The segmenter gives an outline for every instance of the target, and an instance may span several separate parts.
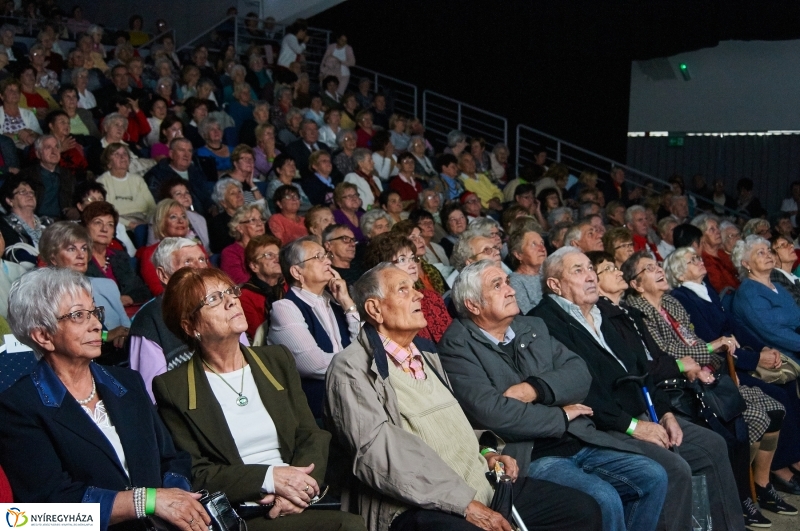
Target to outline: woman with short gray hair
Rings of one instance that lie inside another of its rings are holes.
[[[452,130],[447,135],[447,146],[444,150],[444,154],[452,154],[458,158],[468,145],[466,135],[459,130]]]
[[[212,194],[212,199],[220,208],[219,212],[209,220],[208,225],[210,245],[210,250],[212,254],[220,253],[222,249],[233,243],[234,239],[229,232],[228,224],[237,210],[245,204],[244,194],[242,184],[234,179],[226,178],[216,182]]]
[[[710,216],[699,216],[692,220],[692,225],[699,227],[703,234],[700,243],[702,251],[702,258],[708,273],[708,280],[711,285],[718,293],[722,293],[726,288],[737,289],[740,283],[736,270],[731,258],[722,248],[722,238],[718,218]]]
[[[197,150],[198,157],[211,157],[214,161],[218,176],[232,169],[231,155],[234,148],[225,144],[223,140],[223,127],[220,120],[212,116],[208,116],[198,124],[198,131],[206,144]]]
[[[22,378],[0,397],[0,409],[4,421],[0,425],[0,463],[14,488],[15,500],[22,502],[64,502],[80,500],[100,504],[99,530],[106,531],[110,525],[130,522],[147,514],[156,515],[173,525],[192,531],[204,531],[210,523],[209,515],[197,501],[201,495],[190,493],[191,463],[188,455],[176,451],[170,435],[152,406],[139,375],[127,368],[101,366],[92,362],[100,357],[103,343],[103,308],[92,299],[96,294],[88,280],[80,273],[66,269],[43,268],[29,273],[11,286],[10,301],[15,310],[9,320],[15,336],[32,349],[39,360],[30,378]],[[137,478],[135,488],[127,490],[131,477]],[[152,498],[152,505],[145,509],[145,497]],[[63,422],[50,422],[52,415],[58,416]]]
[[[733,262],[737,267],[743,281],[733,297],[732,309],[734,314],[743,324],[766,344],[773,346],[800,363],[800,335],[797,331],[800,320],[800,308],[794,301],[791,295],[783,286],[775,284],[770,280],[770,275],[775,265],[775,258],[769,248],[768,242],[760,236],[751,235],[736,244],[733,253]]]
[[[742,229],[742,237],[746,238],[751,235],[757,235],[765,239],[768,239],[772,237],[770,221],[762,218],[754,218],[747,221]]]
[[[358,148],[353,151],[352,159],[356,167],[355,171],[346,175],[343,182],[354,184],[357,187],[358,193],[364,207],[369,209],[371,204],[374,207],[380,207],[379,200],[383,187],[382,183],[378,177],[374,175],[374,163],[372,154],[368,149],[362,148]]]
[[[342,149],[332,160],[335,167],[344,175],[355,172],[357,168],[355,161],[353,159],[353,155],[357,147],[357,135],[354,130],[340,129],[336,136],[336,143]]]
[[[525,315],[541,301],[542,295],[541,267],[547,257],[547,252],[544,240],[538,232],[531,230],[521,230],[511,234],[508,244],[514,271],[509,276],[509,282],[516,292],[517,301],[521,314]]]
[[[372,209],[361,216],[359,223],[362,232],[367,239],[370,240],[379,235],[384,233],[389,232],[394,223],[390,215],[384,209]]]
[[[235,241],[221,251],[220,264],[220,269],[228,274],[236,284],[242,284],[248,281],[251,275],[246,262],[245,249],[252,238],[265,234],[266,228],[267,215],[259,204],[251,203],[240,207],[235,212],[228,223],[229,234]]]
[[[299,109],[295,107],[291,107],[286,113],[285,118],[285,123],[284,127],[278,129],[278,140],[287,146],[293,142],[300,139],[300,125],[303,120],[303,112]]]

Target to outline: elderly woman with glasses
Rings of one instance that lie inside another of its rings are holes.
[[[254,152],[252,148],[244,144],[240,144],[234,148],[230,157],[232,168],[219,177],[221,179],[230,178],[239,182],[242,186],[246,204],[259,202],[264,203],[264,199],[256,182],[255,161]]]
[[[435,292],[441,296],[448,290],[448,285],[443,276],[436,267],[428,263],[424,258],[427,251],[425,240],[421,234],[421,230],[412,220],[404,220],[393,225],[391,232],[399,234],[411,241],[414,245],[415,254],[419,261],[418,276],[419,278],[415,285],[417,289],[427,289]]]
[[[742,282],[733,299],[732,308],[734,315],[747,329],[764,342],[800,362],[800,334],[797,330],[800,323],[800,309],[788,291],[782,285],[771,282],[771,274],[776,265],[775,255],[770,251],[768,241],[757,235],[751,235],[737,243],[732,255],[733,263],[737,266]]]
[[[415,241],[395,231],[378,236],[369,243],[364,258],[364,268],[368,270],[383,262],[391,262],[400,269],[408,273],[414,283],[414,288],[423,295],[421,305],[423,314],[426,320],[426,327],[417,332],[419,337],[435,342],[439,342],[448,326],[453,322],[440,293],[425,286],[420,279],[422,260],[417,254]]]
[[[348,182],[344,182],[336,185],[333,193],[334,199],[334,203],[337,208],[333,210],[334,222],[338,224],[344,225],[351,229],[357,241],[362,242],[367,240],[360,228],[360,219],[364,212],[361,208],[362,201],[359,195],[359,189],[355,184]]]
[[[277,528],[271,520],[286,515],[280,527],[287,529],[363,529],[363,524],[347,513],[324,513],[304,510],[324,493],[321,484],[325,474],[330,435],[317,427],[306,402],[290,352],[283,346],[249,348],[240,343],[241,334],[248,328],[239,298],[241,291],[225,273],[217,269],[182,268],[170,278],[163,300],[163,313],[166,326],[196,353],[184,364],[155,378],[153,388],[160,414],[173,435],[177,446],[191,454],[193,487],[213,491],[223,491],[252,530],[267,530]]]
[[[626,227],[616,227],[609,230],[603,235],[602,240],[604,251],[613,257],[616,267],[620,268],[622,265],[634,252],[633,233]]]
[[[199,241],[191,230],[186,210],[181,203],[173,199],[164,199],[157,204],[151,225],[154,237],[155,243],[138,249],[136,255],[139,262],[139,273],[154,296],[161,295],[164,289],[155,267],[151,260],[161,240],[167,237],[177,237],[194,239]]]
[[[217,207],[218,213],[211,218],[208,224],[210,244],[210,251],[215,254],[234,242],[234,238],[230,235],[228,224],[234,214],[245,202],[241,183],[233,179],[220,179],[215,183],[212,198]]]
[[[13,285],[9,300],[15,310],[9,319],[14,335],[33,350],[39,361],[30,377],[21,379],[0,397],[0,410],[4,420],[0,426],[0,463],[12,486],[15,500],[21,502],[72,503],[91,502],[100,504],[100,521],[96,523],[102,531],[115,524],[131,524],[147,515],[154,515],[185,531],[205,531],[211,521],[198,501],[200,494],[191,494],[191,461],[188,454],[176,450],[169,433],[153,408],[140,377],[129,369],[92,364],[101,354],[104,310],[93,299],[93,286],[85,276],[69,269],[46,268],[29,273]]]
[[[430,264],[436,267],[442,274],[445,279],[452,271],[448,256],[441,245],[436,242],[437,228],[444,233],[443,229],[436,223],[436,219],[430,211],[422,209],[416,209],[409,214],[409,218],[420,230],[420,234],[425,243],[426,251],[424,258]],[[438,194],[435,195],[438,200]]]
[[[321,418],[324,395],[324,377],[329,364],[334,355],[348,346],[357,336],[359,329],[359,316],[345,282],[333,267],[330,254],[312,237],[308,236],[299,239],[283,247],[280,252],[280,264],[283,275],[291,287],[282,299],[273,303],[267,340],[269,344],[285,345],[294,357],[314,417]]]
[[[360,227],[362,232],[366,237],[369,242],[379,235],[389,232],[394,224],[394,221],[388,213],[381,209],[373,209],[361,215],[360,222]]]
[[[269,219],[269,227],[272,233],[285,245],[297,239],[308,235],[304,222],[304,217],[298,214],[301,200],[299,192],[297,187],[293,185],[282,185],[275,192],[274,199],[278,212],[272,215]]]
[[[736,354],[741,345],[734,336],[721,336],[709,342],[705,341],[692,330],[691,320],[685,308],[673,297],[666,293],[670,288],[664,271],[646,251],[636,253],[623,264],[623,275],[630,287],[627,303],[642,312],[644,321],[650,333],[662,349],[676,359],[690,356],[707,370],[717,373],[724,368],[723,356]],[[791,514],[795,509],[784,502],[770,483],[770,472],[784,417],[785,409],[779,402],[764,394],[761,389],[740,384],[739,391],[748,406],[742,415],[747,425],[751,452],[756,457],[753,464],[757,496],[762,508],[767,508],[774,512],[787,511]]]
[[[418,199],[419,195],[423,189],[423,184],[415,174],[415,159],[411,153],[406,152],[399,155],[397,164],[399,169],[398,175],[389,181],[389,188],[399,194],[403,202],[403,207],[407,208],[413,205]]]
[[[740,282],[736,270],[730,256],[722,248],[723,244],[718,217],[707,214],[702,214],[692,219],[691,224],[701,230],[703,234],[701,239],[702,259],[708,271],[708,281],[719,294],[726,288],[738,289]]]
[[[378,207],[380,195],[383,190],[383,186],[380,179],[374,175],[374,161],[370,152],[368,149],[360,148],[353,152],[353,158],[356,168],[354,172],[345,175],[344,182],[350,183],[355,185],[359,196],[363,204],[367,206]]]
[[[223,138],[223,127],[219,120],[215,117],[209,116],[198,124],[198,131],[205,144],[197,150],[197,156],[202,157],[208,157],[214,160],[218,175],[232,170],[233,166],[231,157],[234,147],[225,144]]]
[[[354,153],[357,148],[357,136],[354,131],[345,129],[340,129],[336,136],[336,141],[340,150],[337,155],[333,157],[332,161],[335,168],[343,175],[347,175],[356,171],[357,166],[353,158]]]
[[[28,180],[20,176],[10,175],[0,187],[0,198],[7,214],[1,217],[5,223],[0,223],[0,227],[7,246],[11,247],[8,258],[12,261],[22,264],[27,269],[34,267],[37,261],[37,251],[42,234],[46,227],[54,222],[50,217],[35,215],[37,204],[36,193]]]
[[[233,215],[228,223],[229,233],[235,241],[221,251],[220,268],[233,279],[236,284],[241,284],[249,280],[250,274],[245,261],[245,248],[252,238],[265,234],[267,218],[262,208],[255,204],[241,206]]]
[[[537,231],[524,229],[512,233],[508,242],[512,266],[514,272],[509,275],[509,282],[516,292],[516,298],[521,314],[525,315],[541,301],[542,293],[540,270],[542,265],[547,257],[547,252],[544,240]]]
[[[773,474],[772,480],[778,489],[793,494],[800,494],[800,478],[794,478],[792,468],[800,471],[800,400],[795,392],[795,382],[782,384],[765,382],[752,373],[759,368],[771,370],[779,368],[782,364],[780,352],[767,345],[741,325],[725,310],[716,292],[703,282],[706,270],[699,255],[690,247],[678,248],[665,262],[664,267],[669,282],[673,289],[670,294],[681,303],[689,315],[694,332],[703,340],[724,336],[734,337],[744,347],[736,350],[735,366],[740,383],[761,389],[764,393],[780,402],[786,409],[781,435],[772,464]]]
[[[250,279],[245,283],[241,285],[242,293],[240,299],[248,324],[247,334],[252,343],[259,328],[263,325],[268,328],[272,304],[276,301],[282,299],[285,292],[285,285],[280,268],[279,260],[280,240],[269,234],[253,237],[245,249],[245,255],[246,263],[250,273]]]
[[[449,203],[443,208],[441,214],[442,225],[447,233],[446,237],[440,240],[440,244],[447,254],[451,259],[454,247],[457,242],[460,235],[467,230],[468,224],[468,220],[465,212],[459,204],[455,203]]]
[[[770,274],[770,279],[773,283],[781,285],[790,293],[797,304],[800,305],[800,278],[792,272],[792,268],[798,257],[794,247],[793,241],[790,237],[782,235],[777,235],[770,238],[771,248],[777,264]]]
[[[100,142],[100,146],[104,151],[110,144],[122,144],[127,148],[129,157],[129,164],[128,171],[133,174],[143,175],[156,164],[153,159],[141,158],[136,155],[131,149],[127,140],[129,128],[129,118],[117,112],[106,115],[101,124],[104,135]],[[106,152],[96,150],[90,150],[87,158],[89,159],[90,167],[97,175],[108,169],[106,160],[101,157]]]

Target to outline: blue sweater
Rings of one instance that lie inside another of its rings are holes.
[[[752,333],[766,344],[792,357],[796,361],[800,361],[800,334],[797,330],[800,325],[800,309],[791,296],[782,286],[776,284],[777,293],[760,283],[747,279],[742,282],[733,299],[732,308],[734,316]]]

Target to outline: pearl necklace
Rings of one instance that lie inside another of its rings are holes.
[[[92,390],[90,395],[85,399],[81,400],[77,400],[78,404],[82,406],[87,404],[93,400],[95,398],[96,394],[96,384],[94,379],[92,375]]]

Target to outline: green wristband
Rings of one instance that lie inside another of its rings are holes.
[[[108,335],[108,331],[104,330],[103,330],[101,334],[101,339],[103,343],[107,342]]]
[[[145,511],[146,515],[155,515],[156,499],[156,488],[146,488],[146,496]]]
[[[481,456],[485,457],[488,453],[497,453],[497,450],[489,447],[485,448],[480,451]]]
[[[632,418],[631,422],[626,432],[629,436],[632,436],[637,425],[638,425],[638,421],[636,418]]]
[[[685,372],[685,367],[681,360],[676,360],[676,363],[678,367],[680,372],[683,373]]]
[[[711,343],[707,343],[707,349],[708,353],[712,353],[714,352],[714,348],[712,344]]]

